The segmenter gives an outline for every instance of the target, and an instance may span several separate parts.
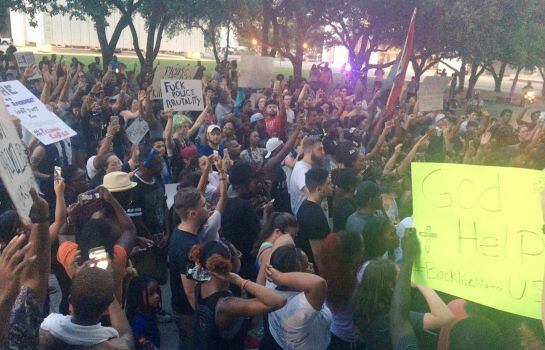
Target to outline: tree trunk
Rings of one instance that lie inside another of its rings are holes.
[[[421,66],[416,58],[412,58],[411,61],[414,73],[414,78],[417,83],[421,82],[420,81],[420,78],[422,74],[422,71]]]
[[[518,81],[519,75],[523,68],[524,67],[518,67],[510,90],[509,97],[512,98],[515,92],[515,89]]]
[[[230,42],[230,22],[228,22],[227,29],[226,44],[224,56],[224,60],[227,61],[228,59],[229,50]]]
[[[297,81],[301,79],[302,77],[302,70],[303,56],[303,52],[302,45],[298,43],[295,51],[295,55],[293,60],[291,60],[293,67],[294,80]]]
[[[542,68],[538,68],[538,69],[543,80],[542,88],[541,92],[541,96],[544,97],[545,97],[545,73]]]
[[[502,81],[504,77],[506,68],[507,66],[507,62],[502,62],[499,70],[497,74],[493,74],[494,81],[495,87],[494,91],[497,92],[501,92],[501,87]]]
[[[484,72],[485,68],[483,67],[479,70],[480,65],[478,64],[471,64],[470,75],[468,82],[468,87],[466,95],[466,99],[471,99],[472,97],[475,86],[481,74]]]
[[[269,32],[271,17],[271,10],[269,1],[262,1],[263,22],[261,34],[261,56],[268,56]]]
[[[463,92],[465,86],[466,68],[466,62],[464,58],[463,57],[459,74],[458,91],[459,92]]]

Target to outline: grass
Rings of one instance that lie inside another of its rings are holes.
[[[196,65],[197,60],[191,59],[164,59],[160,58],[155,60],[155,65],[159,64],[166,65]],[[102,57],[98,52],[96,55],[67,55],[64,60],[67,62],[71,61],[72,57],[76,57],[81,62],[87,66],[94,61],[95,57]],[[140,66],[138,58],[134,57],[122,57],[117,60],[126,64],[129,70],[132,70],[136,63],[136,71],[139,72]],[[205,75],[210,76],[214,70],[216,65],[215,61],[207,60],[201,60],[202,65],[206,67]],[[277,74],[283,74],[287,78],[294,73],[292,67],[275,67],[274,72]],[[50,53],[46,55],[42,54],[35,54],[37,62],[39,61],[45,56],[50,57]],[[303,70],[303,76],[308,76],[308,70]],[[283,64],[289,65],[289,61],[283,61]],[[63,54],[57,53],[58,58]]]

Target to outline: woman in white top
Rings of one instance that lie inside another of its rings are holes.
[[[273,287],[288,299],[287,304],[282,308],[268,314],[268,325],[265,330],[265,336],[260,345],[260,349],[274,349],[295,350],[304,349],[323,350],[327,349],[331,339],[331,334],[329,329],[331,322],[331,311],[324,305],[327,294],[327,284],[323,278],[308,272],[308,257],[292,243],[275,249],[270,258],[270,264],[266,270],[269,287]]]

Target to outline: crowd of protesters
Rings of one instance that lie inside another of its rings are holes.
[[[416,83],[410,83],[392,114],[383,112],[388,94],[378,85],[356,84],[355,88],[334,81],[328,65],[314,67],[308,82],[278,75],[269,89],[239,89],[237,62],[222,62],[209,77],[201,63],[194,78],[202,80],[205,110],[180,114],[164,108],[161,100],[150,99],[153,75],[142,76],[115,58],[104,70],[99,59],[87,66],[73,58],[69,63],[54,55],[24,69],[18,68],[13,47],[0,57],[0,81],[19,80],[78,135],[49,145],[42,144],[13,118],[28,152],[30,165],[40,188],[30,192],[34,202],[28,226],[20,220],[3,184],[0,190],[0,346],[9,349],[160,349],[162,341],[158,323],[176,321],[181,349],[441,349],[545,349],[545,336],[540,322],[490,309],[410,282],[412,265],[419,254],[419,244],[412,224],[411,161],[424,161],[545,168],[545,128],[535,112],[527,120],[508,109],[493,117],[481,106],[462,111],[419,111]],[[131,144],[125,130],[137,120],[146,122],[150,128],[139,144]],[[50,301],[49,273],[56,276],[63,301],[54,309]],[[170,288],[172,313],[164,311],[161,287]],[[172,205],[167,204],[166,184],[178,184]],[[40,70],[42,79],[33,80],[36,70]],[[382,82],[383,71],[376,74]]]

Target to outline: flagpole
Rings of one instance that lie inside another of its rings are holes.
[[[408,43],[411,24],[414,25],[414,22],[417,11],[417,8],[414,8],[409,25],[409,29],[404,44],[401,56],[400,55],[400,59],[401,61],[407,48],[407,43]],[[389,113],[392,111],[388,111],[388,106],[389,106],[391,101],[389,101],[393,98],[393,94],[396,86],[396,82],[395,80],[390,90],[390,93],[385,107],[386,111],[385,112]],[[399,70],[400,64],[404,63],[400,61],[398,67]],[[405,76],[403,76],[403,80],[401,83],[405,84],[404,83],[404,80]],[[402,70],[405,69],[406,71],[406,67],[403,67]],[[395,79],[397,78],[397,73],[394,78]]]

